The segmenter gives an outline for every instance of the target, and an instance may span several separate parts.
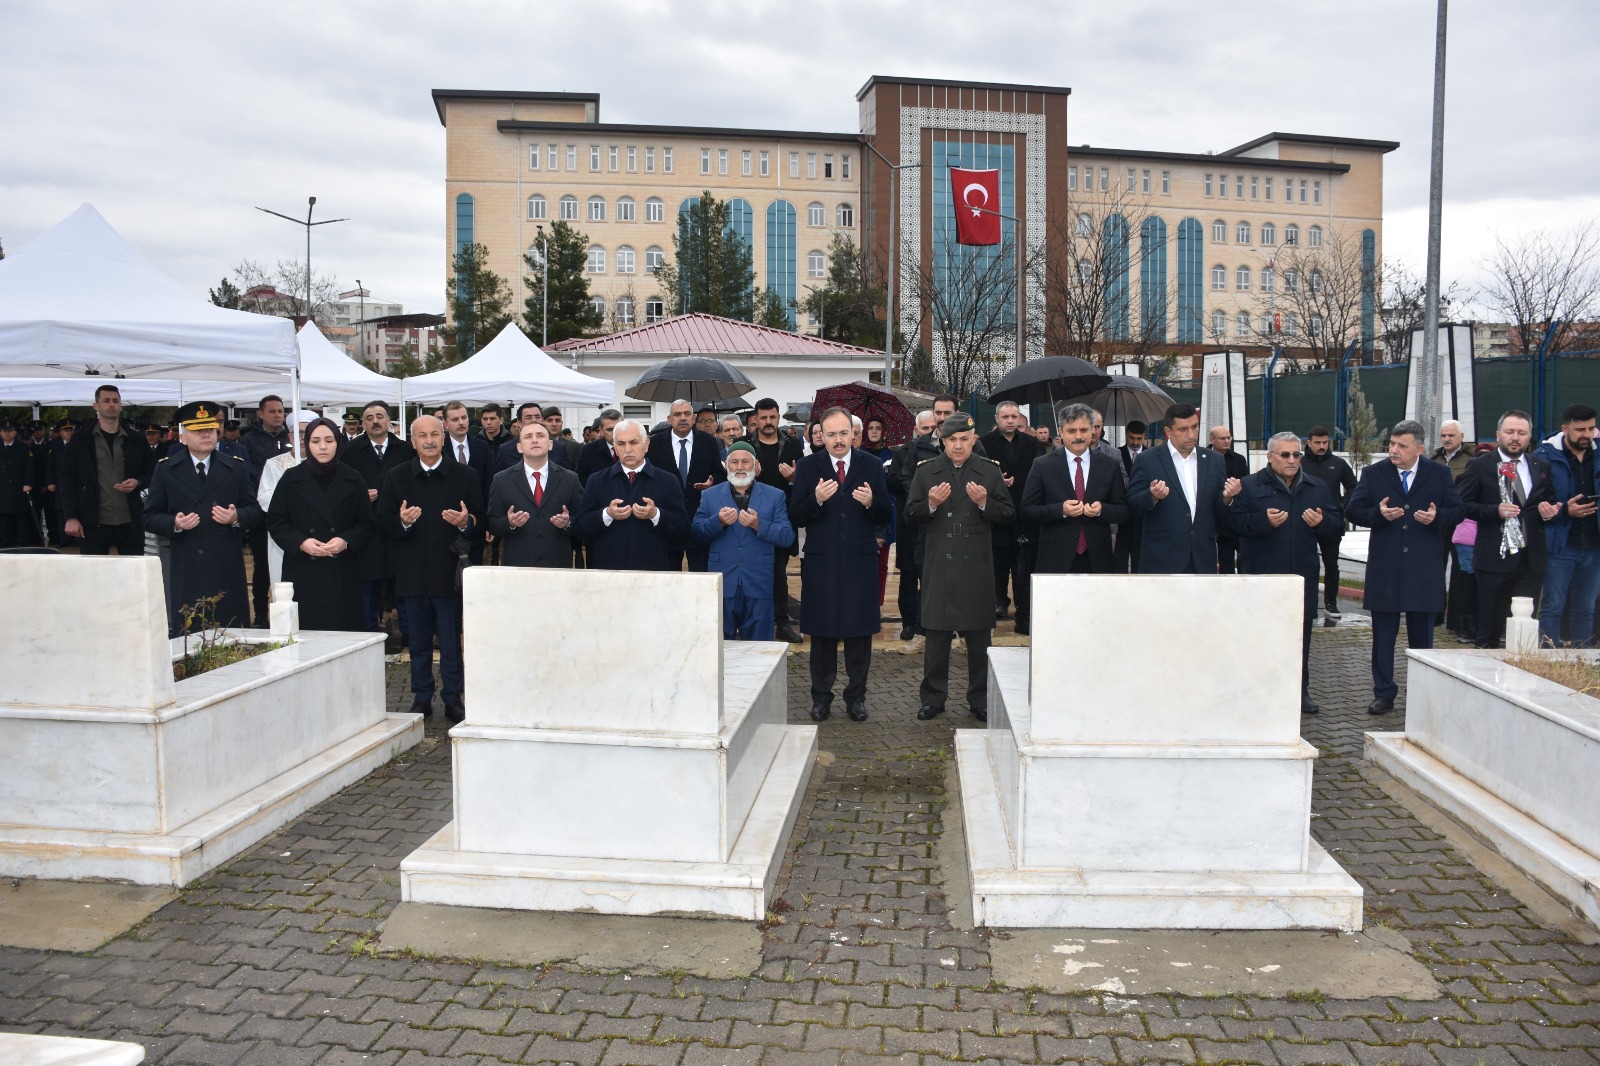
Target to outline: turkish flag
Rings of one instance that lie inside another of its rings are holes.
[[[1001,243],[1002,235],[999,188],[999,169],[975,170],[950,167],[952,198],[956,219],[957,243],[965,245],[995,245]]]

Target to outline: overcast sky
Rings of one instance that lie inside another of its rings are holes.
[[[87,200],[154,261],[201,296],[245,256],[268,263],[303,254],[303,230],[252,209],[258,205],[297,215],[316,194],[318,216],[351,219],[315,230],[314,267],[419,312],[444,309],[443,133],[428,94],[433,88],[599,92],[605,121],[856,131],[856,90],[872,74],[1070,86],[1069,143],[1193,152],[1224,149],[1273,130],[1399,140],[1386,165],[1386,254],[1423,268],[1425,239],[1435,3],[1416,0],[1276,0],[1062,2],[1058,0],[847,0],[583,0],[231,4],[2,1],[0,17],[0,240],[13,252]],[[1599,215],[1597,69],[1591,54],[1600,7],[1587,0],[1522,5],[1460,0],[1451,6],[1443,275],[1471,287],[1493,239],[1533,227],[1562,229]]]

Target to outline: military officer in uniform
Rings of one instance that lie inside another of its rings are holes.
[[[1016,514],[999,462],[974,454],[975,428],[970,415],[959,413],[947,417],[941,428],[943,453],[916,465],[905,511],[910,524],[925,527],[921,621],[926,637],[919,720],[930,720],[945,711],[951,645],[955,633],[960,632],[967,646],[969,679],[967,697],[969,710],[979,721],[987,721],[987,652],[995,620],[992,534],[995,528],[1013,523]]]
[[[202,401],[188,404],[176,412],[183,449],[159,461],[152,477],[143,514],[144,529],[170,540],[171,567],[168,585],[169,629],[173,636],[182,630],[182,607],[221,593],[214,616],[220,626],[241,627],[248,624],[249,599],[243,560],[244,537],[262,520],[257,498],[257,480],[246,461],[216,450],[221,424],[218,405]]]

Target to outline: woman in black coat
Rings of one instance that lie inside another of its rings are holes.
[[[365,481],[357,471],[339,461],[339,431],[331,420],[319,418],[305,425],[305,460],[284,473],[273,493],[267,517],[268,532],[284,552],[282,579],[293,584],[301,628],[309,630],[364,631],[360,553],[375,536],[375,524]]]

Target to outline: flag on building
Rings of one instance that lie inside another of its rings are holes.
[[[953,206],[955,211],[957,243],[965,245],[995,245],[1001,243],[1002,235],[999,188],[999,169],[978,170],[950,167]]]

